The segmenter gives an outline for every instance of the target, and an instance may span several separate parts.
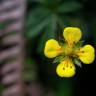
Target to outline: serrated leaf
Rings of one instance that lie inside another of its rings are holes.
[[[74,58],[73,62],[75,62],[73,63],[80,67],[82,67],[81,61],[75,58]]]
[[[82,9],[82,5],[79,3],[74,1],[70,1],[68,2],[64,2],[63,4],[58,7],[58,12],[61,13],[66,13],[76,11],[80,9],[81,7]]]
[[[48,22],[49,15],[48,11],[43,8],[39,6],[40,7],[38,7],[33,10],[29,12],[29,14],[27,18],[28,18],[27,21],[26,28],[27,26],[26,30],[27,28],[25,35],[26,36],[28,37],[26,38],[32,38],[38,35],[42,32],[41,30],[45,27]]]
[[[46,19],[42,21],[42,22],[38,24],[33,28],[33,27],[28,31],[27,36],[29,38],[33,38],[40,34],[41,33],[43,28],[48,24],[48,18],[46,18]]]
[[[34,26],[39,23],[44,19],[49,16],[49,11],[40,6],[39,6],[35,8],[29,12],[27,18],[27,23],[26,25],[29,29],[30,25],[31,27]]]

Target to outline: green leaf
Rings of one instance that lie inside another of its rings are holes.
[[[40,53],[43,53],[45,44],[47,40],[54,38],[53,39],[56,37],[56,33],[57,23],[57,18],[56,17],[52,15],[49,19],[49,22],[45,29],[45,30],[40,39],[40,42],[39,42],[37,51]]]
[[[82,5],[80,3],[73,1],[68,1],[70,2],[65,2],[61,5],[58,7],[58,12],[61,13],[66,13],[76,11],[82,8]]]
[[[42,30],[48,23],[49,14],[46,10],[41,7],[38,7],[36,8],[29,13],[27,22],[26,27],[27,27],[26,30],[27,28],[25,35],[26,36],[29,38],[31,38],[35,37],[39,34],[41,34],[39,33],[43,31]]]
[[[29,28],[36,25],[42,21],[44,19],[49,16],[49,14],[48,10],[47,10],[40,6],[37,7],[29,12],[27,18],[27,25],[26,23],[27,28]]]
[[[47,17],[46,19],[39,24],[37,24],[34,28],[32,27],[33,28],[29,30],[27,36],[28,38],[32,38],[35,37],[41,33],[43,28],[47,25],[48,21]]]
[[[64,60],[64,56],[59,56],[55,58],[53,62],[54,63],[58,63],[63,60]]]
[[[73,62],[75,62],[73,63],[80,67],[82,67],[81,61],[75,58],[74,58]]]

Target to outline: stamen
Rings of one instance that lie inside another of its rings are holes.
[[[75,43],[76,42],[71,42],[71,40],[66,42],[68,43],[68,44],[71,49]]]
[[[84,51],[81,52],[84,53]]]
[[[67,65],[66,63],[67,66],[65,67],[68,67],[68,61],[66,61]]]
[[[74,53],[78,56],[81,56],[83,52],[84,54],[85,52],[86,51],[81,51],[79,50]]]
[[[64,70],[65,70],[64,66],[63,69]]]

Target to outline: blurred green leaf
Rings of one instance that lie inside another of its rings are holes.
[[[35,37],[42,32],[42,29],[46,26],[48,22],[48,18],[47,18],[40,23],[35,26],[34,25],[34,29],[33,27],[30,29],[28,34],[27,35],[28,38],[32,38]]]
[[[58,12],[61,13],[66,13],[76,11],[82,8],[82,5],[79,3],[74,1],[71,1],[63,3],[60,7],[59,5]]]
[[[35,8],[28,13],[27,22],[26,27],[27,25],[27,28],[33,27],[34,26],[41,22],[41,21],[47,17],[48,17],[49,14],[48,11],[43,8],[44,7],[39,6]]]
[[[42,7],[37,7],[36,9],[32,10],[29,14],[26,26],[27,28],[28,34],[27,32],[25,33],[27,37],[28,38],[32,38],[38,35],[39,34],[41,34],[39,33],[43,31],[41,31],[48,23],[49,14],[48,16],[49,13],[45,11]]]

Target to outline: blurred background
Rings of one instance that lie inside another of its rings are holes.
[[[24,25],[22,37],[24,37],[24,45],[23,49],[25,50],[25,57],[23,65],[22,65],[24,68],[22,76],[24,84],[25,87],[30,86],[32,87],[28,87],[29,93],[32,95],[25,95],[28,96],[82,96],[86,96],[91,93],[91,96],[96,95],[95,88],[96,88],[95,83],[96,85],[96,74],[95,76],[96,70],[96,61],[92,62],[94,63],[90,65],[82,65],[83,67],[81,68],[77,67],[76,70],[77,72],[75,76],[71,78],[62,78],[58,77],[55,71],[58,64],[53,64],[52,62],[52,58],[51,60],[45,57],[44,54],[44,49],[45,43],[48,39],[53,38],[58,40],[63,39],[62,34],[64,28],[70,26],[75,27],[73,26],[78,27],[82,30],[83,34],[82,40],[84,40],[84,44],[90,44],[96,47],[96,10],[95,1],[91,0],[26,0],[26,4],[24,5],[26,8],[25,14],[24,16],[26,17],[23,17],[24,21],[23,25]],[[5,88],[1,82],[0,88],[0,92],[2,92]],[[0,22],[0,28],[2,28],[2,22]],[[1,35],[0,40],[1,43],[3,37]],[[3,65],[4,64],[1,64],[1,70]],[[3,29],[5,25],[3,23]],[[1,1],[1,6],[2,4],[2,0]],[[1,46],[2,46],[2,42],[0,45]],[[2,79],[2,75],[1,73],[1,77]],[[8,95],[8,96],[12,96],[11,95]],[[16,95],[12,95],[13,96],[15,96]],[[1,50],[2,52],[2,47]]]

